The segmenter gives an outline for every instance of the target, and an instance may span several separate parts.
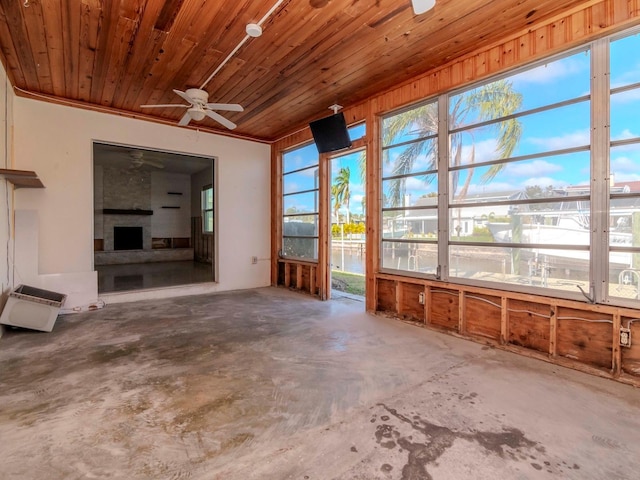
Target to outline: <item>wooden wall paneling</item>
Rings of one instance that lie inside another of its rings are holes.
[[[319,210],[318,233],[319,237],[318,242],[318,267],[320,279],[319,290],[319,296],[321,300],[326,300],[331,298],[330,241],[331,230],[330,221],[330,210],[331,206],[330,193],[329,163],[330,159],[327,154],[321,154],[319,160]]]
[[[429,314],[430,310],[430,306],[432,302],[431,285],[425,285],[424,288],[425,301],[423,307],[423,316],[426,325],[431,323],[430,315]]]
[[[464,334],[467,332],[466,327],[465,305],[466,297],[464,290],[460,290],[458,293],[458,333]]]
[[[377,286],[377,305],[376,310],[379,311],[393,313],[397,313],[395,309],[396,307],[396,281],[390,280],[378,279]]]
[[[288,288],[291,286],[291,265],[289,262],[285,262],[284,265],[285,269],[284,278],[284,286]]]
[[[301,290],[303,287],[303,266],[300,264],[296,264],[296,289]]]
[[[404,291],[402,283],[398,282],[396,282],[395,296],[395,303],[394,310],[399,316],[401,313],[401,306],[403,301]]]
[[[508,313],[509,307],[509,298],[505,296],[501,296],[501,315],[500,338],[500,343],[505,346],[509,340],[509,317]]]
[[[272,147],[271,150],[271,274],[271,281],[272,285],[277,285],[278,279],[274,273],[278,267],[279,258],[279,254],[282,248],[283,199],[282,180],[283,167],[282,163],[283,153]]]
[[[436,288],[432,288],[431,293],[432,301],[430,307],[430,323],[436,326],[455,331],[457,331],[459,326],[459,296],[457,291]]]
[[[316,295],[317,275],[317,268],[313,266],[309,266],[309,291],[312,295]]]
[[[502,304],[502,299],[497,296],[475,295],[468,294],[465,296],[464,309],[464,313],[465,319],[464,323],[465,329],[463,332],[471,335],[492,339],[497,341],[501,340],[503,311]]]
[[[551,305],[550,327],[549,340],[549,354],[554,357],[557,355],[557,334],[558,316],[557,318],[558,306],[556,305]]]
[[[557,355],[586,364],[597,367],[612,369],[612,346],[611,342],[613,322],[613,315],[587,311],[573,308],[562,307],[558,309],[557,346]]]
[[[625,373],[640,377],[640,319],[629,317],[623,317],[621,321],[622,326],[631,330],[631,348],[623,347],[621,350],[621,370]]]
[[[424,294],[425,286],[417,284],[400,283],[397,289],[402,291],[402,295],[398,298],[398,314],[405,317],[424,322],[425,316],[425,307],[419,301],[419,297],[420,293]]]
[[[366,152],[366,179],[365,192],[366,198],[365,215],[366,231],[365,248],[366,256],[365,260],[366,290],[365,305],[366,311],[373,312],[378,304],[377,298],[378,292],[376,285],[375,275],[380,267],[380,213],[381,208],[380,199],[381,198],[379,180],[381,173],[381,158],[379,146],[380,130],[380,118],[373,114],[374,106],[373,102],[368,102],[366,112],[367,147]]]
[[[613,314],[612,335],[612,371],[613,375],[617,377],[621,374],[621,353],[620,338],[619,334],[621,325],[621,316],[619,312]]]
[[[509,343],[548,354],[550,341],[549,336],[550,328],[549,326],[551,314],[549,305],[519,300],[509,300],[508,319]]]

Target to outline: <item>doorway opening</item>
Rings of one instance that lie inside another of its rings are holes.
[[[215,235],[216,229],[214,168],[216,159],[104,143],[93,142],[94,189],[94,267],[98,274],[98,292],[102,294],[195,284],[215,281]]]
[[[366,226],[365,222],[366,202],[365,192],[366,178],[366,153],[364,148],[330,158],[330,191],[331,195],[329,256],[330,262],[330,281],[332,297],[347,295],[364,299],[365,295],[366,274]]]

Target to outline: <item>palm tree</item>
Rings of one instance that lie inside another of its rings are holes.
[[[337,215],[337,211],[342,205],[346,206],[347,212],[347,223],[350,223],[350,214],[349,210],[350,194],[350,171],[349,167],[342,167],[338,172],[334,179],[334,183],[332,187],[332,195],[334,199],[334,211]]]
[[[388,145],[408,134],[424,138],[407,146],[394,161],[390,176],[403,175],[411,172],[417,159],[422,156],[428,159],[428,166],[423,170],[436,170],[437,160],[438,107],[434,102],[394,116],[385,125],[383,131],[383,144]],[[505,80],[500,80],[451,98],[454,103],[449,107],[449,129],[454,130],[464,125],[488,121],[505,117],[515,113],[522,103],[522,95],[512,89],[512,84]],[[511,156],[520,138],[522,130],[520,122],[513,117],[489,126],[497,129],[497,152],[500,159]],[[463,159],[464,135],[473,136],[473,131],[467,131],[452,133],[449,143],[451,166],[461,166],[464,159],[468,165],[475,163],[475,149],[472,144],[467,158]],[[466,197],[475,168],[469,168],[463,185],[458,192],[459,170],[454,170],[451,176],[450,190],[452,197],[460,199]],[[401,206],[405,193],[405,178],[399,178],[390,184],[388,196],[392,206]],[[495,164],[480,178],[483,183],[490,181],[500,172],[504,164]],[[383,161],[391,162],[389,151],[385,149]],[[425,176],[424,181],[429,182],[433,181],[435,176]]]

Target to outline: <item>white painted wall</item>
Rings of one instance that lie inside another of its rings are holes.
[[[2,64],[0,62],[0,168],[13,168],[10,153],[12,148],[11,129],[13,121],[13,105],[14,95]],[[12,187],[5,179],[0,179],[0,249],[10,253],[13,249],[13,236],[11,231],[13,218]],[[7,253],[0,255],[0,308],[3,306],[8,294],[13,289],[13,270],[11,265],[12,259]],[[0,337],[2,332],[0,328]]]
[[[15,146],[15,168],[36,171],[45,185],[46,189],[20,189],[15,196],[16,209],[33,210],[38,212],[39,275],[54,275],[78,273],[93,274],[93,177],[92,140],[207,156],[218,157],[216,186],[218,190],[219,266],[217,284],[205,284],[192,291],[199,293],[259,287],[270,285],[270,149],[269,145],[85,110],[17,97],[14,102]],[[106,301],[120,301],[171,296],[174,292],[161,291],[115,296]],[[263,259],[256,265],[251,265],[251,255]],[[96,301],[88,291],[84,302]],[[63,280],[59,290],[65,294]]]
[[[191,237],[191,176],[187,174],[182,174],[162,172],[151,172],[151,208],[154,213],[151,217],[151,237]],[[182,195],[168,195],[169,191],[182,193]],[[168,206],[176,206],[181,208],[175,209],[161,208]]]

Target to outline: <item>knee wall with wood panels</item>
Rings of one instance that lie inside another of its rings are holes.
[[[592,305],[576,301],[433,281],[381,274],[376,276],[376,312],[383,313],[431,328],[564,366],[640,386],[640,311],[605,305]],[[631,347],[620,346],[621,327],[630,329]]]

